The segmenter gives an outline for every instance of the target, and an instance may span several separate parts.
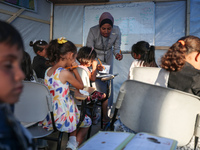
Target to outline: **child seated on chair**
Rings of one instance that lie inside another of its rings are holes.
[[[45,73],[45,84],[49,89],[53,99],[52,98],[53,111],[56,128],[60,131],[70,133],[69,140],[66,147],[73,150],[77,148],[82,142],[86,135],[89,128],[91,124],[91,119],[86,115],[83,121],[80,126],[80,129],[77,129],[77,125],[79,122],[80,117],[80,113],[74,100],[70,94],[69,84],[70,84],[77,89],[83,89],[83,84],[78,72],[76,68],[72,67],[78,65],[76,62],[77,50],[76,46],[71,42],[62,37],[62,38],[52,40],[49,44],[47,51],[47,55],[49,59],[49,63],[53,65],[53,66],[47,69]],[[52,129],[52,125],[49,114],[43,122],[43,127],[48,129]],[[67,67],[71,67],[71,69],[64,69]]]
[[[14,104],[18,102],[21,93],[23,88],[22,80],[26,77],[21,69],[21,62],[24,49],[22,38],[18,31],[12,26],[6,22],[0,21],[0,84],[0,114],[1,118],[0,125],[0,150],[31,150],[35,149],[33,143],[32,137],[28,130],[23,127],[13,114],[14,110]]]
[[[96,80],[97,70],[101,70],[103,69],[102,65],[98,65],[98,63],[95,59],[97,55],[96,51],[92,48],[85,46],[79,49],[77,56],[77,60],[78,60],[80,64],[79,67],[81,67],[87,71],[89,76],[90,81],[94,81]],[[106,94],[98,91],[95,91],[92,95],[90,99],[92,101],[96,99],[101,102],[102,102],[103,118],[103,123],[105,124],[110,121],[110,118],[108,116],[108,108],[107,110],[108,104],[108,99],[104,99],[106,98]],[[99,119],[98,116],[100,116],[97,112],[93,119],[93,124],[97,124]],[[89,70],[88,67],[91,67],[92,71]]]
[[[155,48],[154,46],[150,46],[150,44],[148,42],[144,41],[140,41],[138,42],[132,46],[131,54],[134,59],[130,67],[129,72],[128,79],[131,79],[133,75],[133,72],[132,71],[134,67],[157,67],[157,65],[155,59]]]
[[[190,93],[195,95],[200,96],[200,44],[200,38],[193,36],[186,36],[181,38],[171,46],[162,58],[161,61],[161,67],[169,72],[168,87]],[[193,149],[194,147],[194,139],[187,146],[181,147],[176,148],[178,149]],[[200,149],[200,141],[198,141],[198,144],[197,149]]]
[[[33,59],[32,67],[35,72],[37,76],[37,78],[45,79],[44,78],[44,77],[46,69],[50,67],[50,65],[47,65],[47,58],[46,49],[48,45],[48,43],[46,41],[42,40],[39,40],[35,41],[30,41],[30,46],[34,48],[33,49],[36,55]]]
[[[128,79],[132,79],[134,73],[133,72],[133,68],[136,67],[158,67],[155,60],[155,47],[150,45],[148,42],[144,41],[140,41],[135,44],[132,45],[132,49],[131,54],[134,59],[131,65],[129,72]],[[115,127],[115,131],[124,131],[133,133],[135,132],[125,126],[120,120],[120,115],[119,118],[115,123],[114,125]]]
[[[23,58],[21,64],[22,71],[23,71],[25,75],[25,79],[23,80],[27,81],[36,82],[36,80],[37,80],[33,74],[33,72],[31,64],[31,59],[29,54],[25,51],[23,53]]]

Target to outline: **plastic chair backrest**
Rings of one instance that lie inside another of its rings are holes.
[[[24,86],[23,91],[20,97],[18,102],[15,104],[14,115],[22,122],[36,122],[44,120],[46,116],[52,108],[51,103],[51,96],[49,91],[47,87],[44,85],[40,83],[27,81],[24,81],[23,84]]]
[[[132,71],[134,73],[130,76],[130,80],[135,80],[151,84],[159,85],[165,87],[167,87],[168,80],[169,74],[170,73],[165,70],[161,68],[155,67],[134,67]]]
[[[121,95],[121,99],[123,99],[120,109],[120,118],[122,122],[129,128],[137,132],[146,132],[154,134],[160,136],[174,139],[178,141],[178,146],[182,146],[188,144],[194,133],[197,114],[200,112],[200,98],[197,96],[177,90],[149,84],[132,80],[128,80],[123,83],[120,89]]]
[[[79,74],[80,75],[82,80],[85,87],[91,87],[89,76],[86,70],[80,67],[77,67],[77,70]]]

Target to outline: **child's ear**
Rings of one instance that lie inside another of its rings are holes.
[[[141,57],[141,55],[139,54],[134,53],[134,59],[140,59]]]
[[[200,55],[199,51],[195,57],[195,61],[197,62],[200,62],[200,57],[199,53]]]
[[[41,55],[41,51],[37,51],[37,54],[40,55]]]
[[[70,52],[69,52],[67,56],[68,59],[72,60],[74,57],[74,53]]]

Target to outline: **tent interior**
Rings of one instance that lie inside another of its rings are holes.
[[[52,39],[61,37],[65,37],[77,45],[77,47],[85,46],[85,42],[89,28],[98,23],[98,18],[101,14],[103,12],[107,11],[112,13],[115,20],[115,24],[119,26],[122,33],[122,46],[123,60],[120,61],[114,60],[114,68],[113,73],[118,73],[119,75],[113,80],[114,94],[113,102],[115,102],[120,86],[127,78],[130,66],[133,60],[132,56],[130,54],[132,44],[133,44],[140,40],[145,40],[156,47],[156,59],[158,66],[161,57],[171,45],[181,37],[187,35],[194,35],[200,37],[200,0],[134,0],[130,1],[122,0],[28,0],[15,4],[8,3],[7,0],[2,0],[0,3],[0,19],[8,22],[17,28],[23,37],[25,49],[30,55],[32,59],[35,55],[33,49],[29,45],[30,41],[42,39],[49,42]],[[29,7],[25,4],[29,2]],[[32,6],[30,8],[30,1]]]

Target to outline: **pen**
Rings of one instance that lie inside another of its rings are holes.
[[[79,67],[77,66],[73,66],[71,67],[67,67],[64,69],[73,69]]]
[[[103,68],[104,70],[105,68],[102,64],[102,63],[98,57],[98,60],[100,64]]]

